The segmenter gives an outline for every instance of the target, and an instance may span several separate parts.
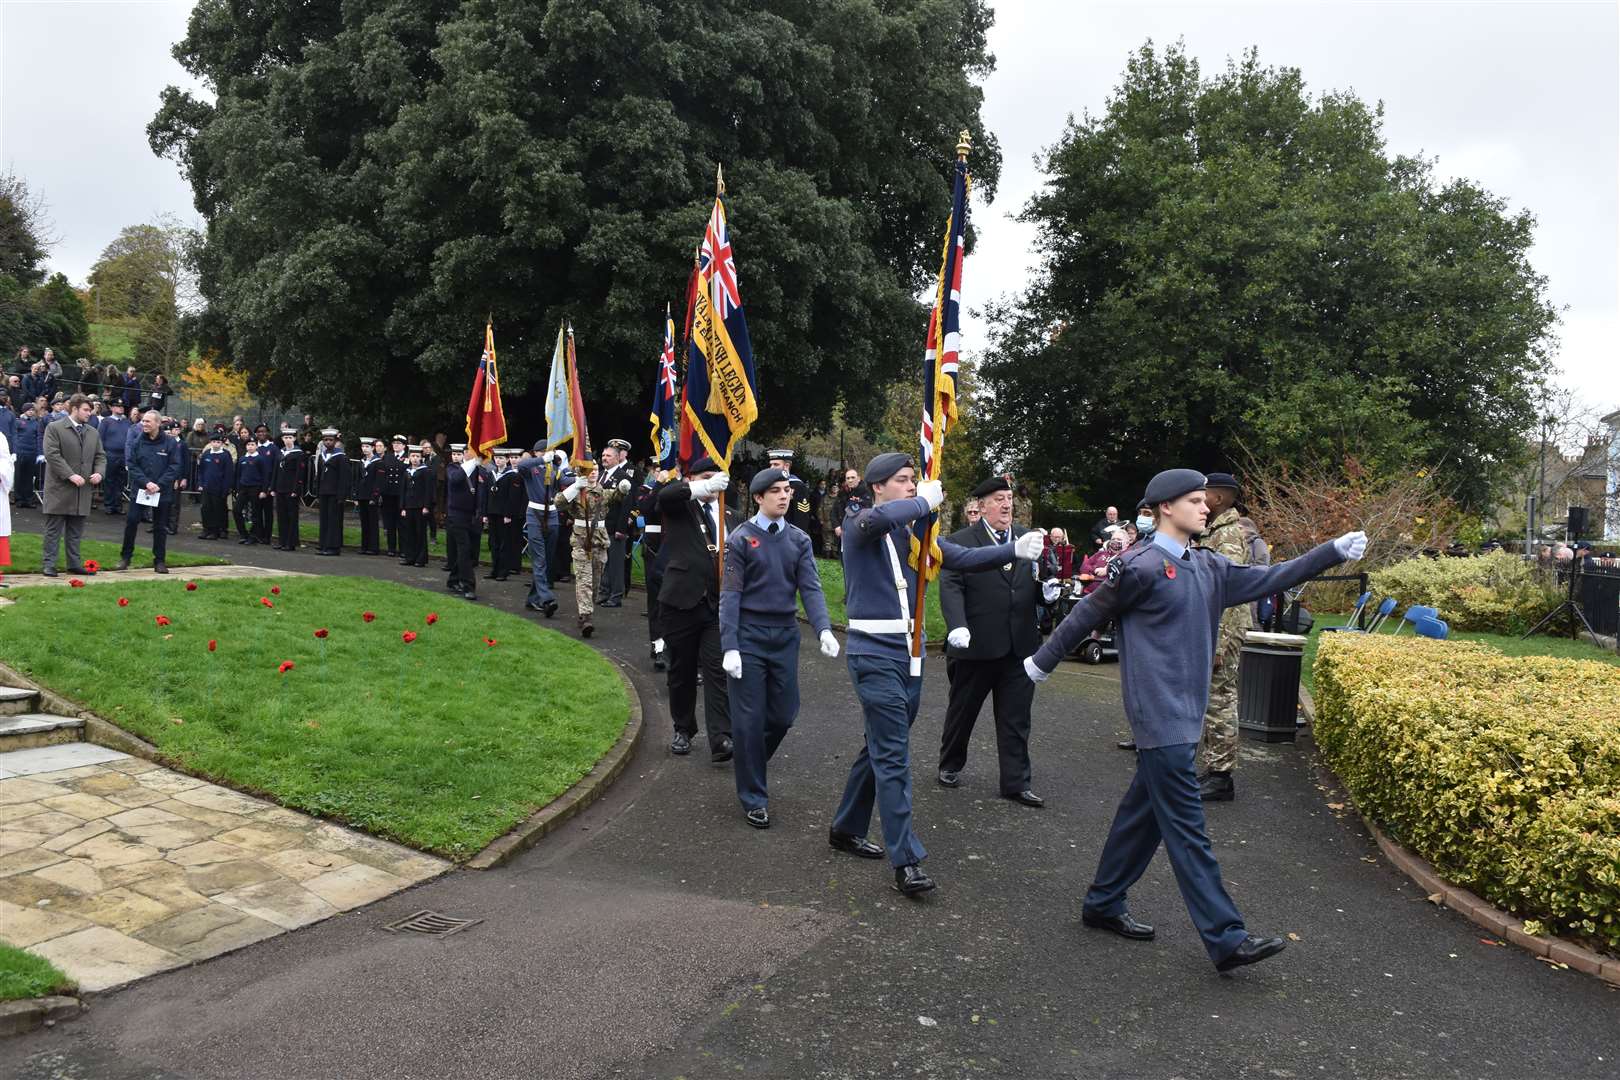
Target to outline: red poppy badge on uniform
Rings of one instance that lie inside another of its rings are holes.
[[[760,545],[758,538],[753,537],[749,537],[747,541],[750,547],[757,549]]]
[[[1176,576],[1176,571],[1174,566],[1167,560],[1164,563],[1164,574],[1167,579],[1174,580]]]

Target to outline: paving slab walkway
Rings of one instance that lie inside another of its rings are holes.
[[[0,939],[48,958],[87,991],[104,991],[152,974],[203,960],[370,903],[451,869],[448,863],[93,744],[70,743],[0,754]]]

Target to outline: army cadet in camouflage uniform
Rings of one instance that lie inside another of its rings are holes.
[[[610,540],[604,526],[605,494],[598,481],[595,461],[575,462],[573,476],[566,472],[559,482],[564,485],[558,496],[559,501],[573,504],[570,511],[574,519],[572,533],[573,572],[580,634],[588,639],[593,633],[594,593],[595,583],[604,566]]]
[[[1226,608],[1221,616],[1208,704],[1203,719],[1203,730],[1195,762],[1203,801],[1232,801],[1236,796],[1231,774],[1236,761],[1239,738],[1237,707],[1239,666],[1246,633],[1253,628],[1251,604]],[[1233,565],[1244,566],[1250,564],[1250,547],[1235,506],[1240,493],[1234,476],[1224,473],[1209,473],[1205,493],[1210,517],[1201,546],[1227,558]]]

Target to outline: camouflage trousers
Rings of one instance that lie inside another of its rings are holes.
[[[1237,709],[1239,668],[1244,637],[1242,633],[1221,632],[1218,637],[1217,652],[1222,664],[1212,675],[1209,700],[1203,720],[1203,730],[1197,753],[1196,769],[1200,775],[1215,771],[1223,772],[1232,770],[1236,762],[1239,738],[1238,713]]]
[[[572,569],[578,616],[581,622],[588,621],[594,613],[595,583],[602,574],[608,548],[608,538],[604,529],[596,528],[588,551],[586,546],[587,530],[575,526],[571,535],[572,553]]]

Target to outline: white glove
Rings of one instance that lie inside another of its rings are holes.
[[[1042,583],[1042,588],[1043,602],[1050,604],[1055,602],[1061,594],[1062,589],[1062,585],[1060,581],[1054,579]]]
[[[663,638],[659,638],[654,641],[653,646],[655,653],[663,653],[665,650],[665,642]]]
[[[825,657],[836,658],[840,652],[840,645],[830,629],[821,632],[819,639],[821,652]]]
[[[917,488],[917,496],[923,498],[927,503],[930,511],[938,508],[942,503],[944,497],[942,483],[936,480],[926,480],[918,483]]]
[[[1044,549],[1044,530],[1031,529],[1014,540],[1014,553],[1017,558],[1031,560],[1039,558]]]
[[[1342,560],[1347,561],[1359,560],[1365,553],[1368,543],[1366,534],[1360,530],[1343,534],[1333,542],[1336,550]]]
[[[722,661],[722,668],[731,679],[740,679],[742,675],[742,658],[739,650],[729,650],[724,653]]]
[[[621,495],[628,494],[631,489],[631,485],[629,479],[622,479],[618,482],[617,489]]]
[[[966,627],[960,627],[950,630],[947,636],[947,642],[950,647],[964,649],[970,647],[971,635],[970,629]]]
[[[1027,676],[1034,682],[1040,682],[1045,681],[1049,678],[1049,674],[1038,668],[1034,661],[1033,657],[1024,658],[1023,664],[1024,670]]]
[[[730,483],[728,475],[724,473],[717,473],[708,479],[694,481],[689,485],[691,496],[695,499],[724,492]]]
[[[585,481],[581,478],[578,478],[566,489],[562,493],[562,497],[568,501],[573,501],[578,498]]]

